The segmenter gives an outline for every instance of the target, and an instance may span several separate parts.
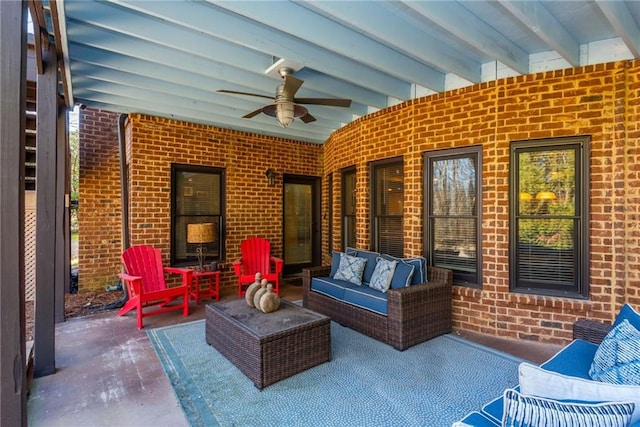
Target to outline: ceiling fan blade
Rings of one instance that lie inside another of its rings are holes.
[[[309,123],[315,121],[317,119],[310,114],[308,113],[303,116],[300,117],[300,121],[301,120],[305,123]]]
[[[276,98],[273,97],[259,94],[243,92],[227,90],[218,90],[215,92],[223,93],[241,95],[253,96],[258,97],[264,98],[272,100]]]
[[[351,106],[351,99],[323,98],[295,98],[294,102],[301,104],[321,105],[341,107],[347,107],[347,108]]]
[[[264,107],[262,107],[258,109],[243,116],[242,118],[251,118],[261,113],[262,112]]]
[[[294,96],[303,83],[304,81],[296,78],[290,75],[285,75],[284,80],[284,86],[282,92],[282,96],[288,99],[293,99]]]

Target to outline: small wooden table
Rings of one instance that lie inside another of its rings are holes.
[[[194,270],[192,274],[192,283],[190,291],[190,296],[195,299],[197,306],[201,299],[206,298],[215,298],[215,301],[219,301],[220,295],[220,271],[202,271]],[[203,283],[205,288],[200,288]],[[202,284],[200,279],[204,279]]]
[[[282,300],[279,310],[271,313],[264,313],[248,306],[244,298],[206,305],[206,341],[237,367],[260,389],[331,359],[330,319],[326,316]]]

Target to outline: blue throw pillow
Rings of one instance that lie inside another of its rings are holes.
[[[606,336],[596,351],[589,373],[592,379],[598,381],[616,384],[640,385],[640,331],[633,327],[626,318],[621,323],[612,329]]]
[[[348,281],[357,285],[361,285],[363,272],[367,261],[366,259],[348,255],[344,253],[340,255],[340,262],[339,267],[334,276],[334,279],[338,279]]]
[[[613,327],[618,326],[624,319],[628,320],[631,325],[636,329],[640,330],[640,313],[636,312],[628,303],[623,306],[615,320]]]
[[[330,277],[334,278],[335,274],[339,268],[340,260],[342,252],[338,252],[334,251],[332,253],[332,259],[331,266]]]
[[[394,289],[405,287],[411,285],[412,278],[414,273],[415,267],[406,263],[402,261],[399,261],[396,266],[395,271],[392,278],[391,284],[391,288]]]
[[[369,285],[372,289],[378,290],[382,292],[387,292],[391,284],[392,278],[398,262],[386,260],[380,257],[378,257],[376,261],[376,265]]]
[[[523,395],[512,389],[507,389],[504,394],[504,408],[502,426],[525,427],[544,427],[548,426],[561,427],[577,426],[586,427],[623,427],[629,425],[635,404],[631,402],[579,403],[564,402],[538,397]]]
[[[367,260],[363,274],[362,281],[366,283],[370,283],[376,264],[376,259],[380,254],[376,252],[352,248],[348,247],[345,249],[345,253],[352,256],[356,256]]]

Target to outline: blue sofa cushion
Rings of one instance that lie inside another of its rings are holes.
[[[369,286],[373,289],[383,292],[387,292],[391,284],[392,279],[398,262],[396,261],[387,260],[381,257],[377,257],[376,264]]]
[[[575,340],[563,348],[545,363],[540,366],[546,370],[557,372],[573,377],[585,379],[590,379],[589,370],[595,354],[599,345],[582,340]]]
[[[631,325],[636,329],[640,330],[640,313],[636,312],[629,304],[625,304],[620,311],[617,316],[612,327],[614,328],[620,324],[624,319],[628,320]]]
[[[467,415],[463,419],[452,424],[452,427],[486,427],[501,426],[501,423],[496,422],[480,412],[475,411]]]
[[[388,312],[387,307],[387,294],[365,286],[350,286],[345,288],[343,300],[348,303],[371,311],[383,315],[387,315]]]
[[[503,425],[509,426],[530,427],[550,426],[559,427],[572,427],[577,425],[585,427],[624,427],[628,425],[634,409],[634,403],[630,402],[613,403],[609,402],[603,403],[582,403],[562,402],[550,399],[523,395],[512,389],[507,389],[504,394],[504,408]]]
[[[395,260],[399,262],[403,262],[409,265],[414,267],[414,271],[411,280],[411,285],[419,284],[428,282],[427,271],[426,259],[422,257],[404,258],[400,258],[394,257],[383,253],[382,257],[391,260]]]
[[[363,272],[368,261],[366,258],[363,258],[346,254],[341,254],[340,259],[340,263],[338,269],[333,277],[335,279],[345,280],[357,285],[362,285]]]
[[[331,264],[330,277],[334,277],[339,267],[342,252],[333,251],[332,254],[332,260]]]
[[[625,319],[610,331],[599,346],[595,354],[589,373],[593,380],[616,384],[621,384],[640,385],[640,331],[632,326],[627,319]]]
[[[346,286],[350,283],[345,281],[326,277],[314,277],[311,282],[311,286],[310,286],[312,290],[322,294],[336,299],[343,300],[344,298],[344,291]]]
[[[410,286],[411,284],[415,268],[414,266],[408,264],[403,261],[399,261],[396,266],[392,279],[390,288],[395,289]]]
[[[375,269],[377,257],[381,256],[379,253],[365,250],[347,247],[344,252],[349,255],[359,257],[367,260],[362,279],[363,283],[369,284],[373,275]]]

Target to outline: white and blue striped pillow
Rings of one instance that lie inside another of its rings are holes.
[[[633,402],[576,403],[560,401],[531,396],[523,395],[512,389],[507,389],[504,394],[504,407],[502,427],[543,427],[547,426],[562,427],[576,426],[585,427],[623,427],[629,425],[635,406]]]

